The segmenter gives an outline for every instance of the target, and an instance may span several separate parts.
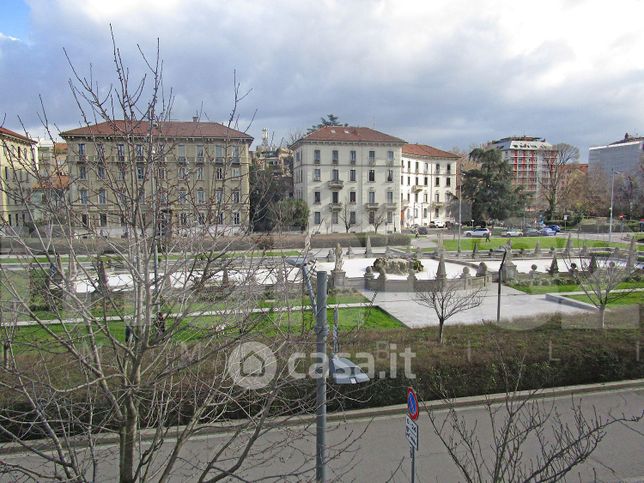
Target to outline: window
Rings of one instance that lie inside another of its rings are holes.
[[[185,145],[183,144],[179,144],[178,147],[178,162],[182,162],[185,163],[186,161],[186,154]]]
[[[79,179],[82,180],[86,180],[87,178],[87,173],[86,166],[84,165],[80,165],[79,168]]]
[[[437,193],[435,195],[435,202],[438,203],[440,202],[440,195],[441,194]]]
[[[338,150],[332,150],[332,163],[334,164],[338,164],[339,162],[339,154]]]
[[[241,171],[240,167],[233,167],[232,170],[232,177],[241,177]]]
[[[166,171],[165,168],[158,168],[158,178],[161,180],[165,179],[166,175]]]
[[[393,163],[394,161],[394,152],[392,151],[387,151],[387,160],[389,163]]]
[[[318,168],[314,169],[314,174],[313,181],[320,181],[321,177],[321,173],[320,169],[316,169]]]
[[[104,189],[100,189],[98,193],[98,203],[102,205],[106,204],[107,202],[106,192]]]
[[[436,174],[440,174],[440,164],[438,163],[436,163],[435,168],[435,172]]]
[[[355,165],[357,161],[357,153],[355,150],[351,150],[350,153],[350,163],[353,165]]]
[[[349,223],[353,225],[356,224],[356,213],[355,211],[351,211],[349,214]]]
[[[386,193],[386,197],[387,203],[392,204],[393,202],[393,192],[391,191],[387,191]]]
[[[136,144],[135,147],[136,160],[139,161],[143,161],[143,145],[140,144]]]
[[[240,201],[240,191],[238,190],[234,190],[232,193],[232,202],[235,203],[239,203]]]
[[[416,175],[415,180],[415,185],[418,185],[419,183],[419,179]]]
[[[181,226],[187,226],[188,224],[188,213],[184,213],[186,212],[180,214],[180,222]]]
[[[320,160],[321,156],[320,151],[321,150],[317,149],[315,150],[314,151],[314,163],[316,164],[320,164]]]
[[[416,162],[415,165],[415,170],[417,174],[419,170],[419,162]]]
[[[96,148],[98,160],[102,163],[105,159],[104,150],[104,146],[102,143],[98,143],[97,145],[96,143]]]
[[[315,211],[317,212],[314,212],[314,224],[318,225],[321,224],[321,214],[319,211]]]
[[[315,204],[319,204],[321,201],[321,194],[319,191],[315,191],[314,194],[314,202]]]
[[[99,223],[101,227],[106,227],[107,225],[107,214],[103,213],[102,212],[99,216]]]
[[[371,169],[368,173],[368,181],[371,182],[375,182],[375,170]]]
[[[355,191],[351,191],[349,194],[349,201],[351,204],[355,204],[356,202],[356,193]]]
[[[222,203],[223,199],[223,191],[220,189],[219,189],[215,191],[215,201],[218,203]]]
[[[120,162],[124,162],[125,160],[125,153],[124,144],[117,144],[117,153],[118,161]]]
[[[119,163],[118,167],[119,173],[119,179],[121,180],[125,180],[126,174],[126,168],[124,164],[120,163]]]
[[[350,181],[355,182],[356,180],[356,171],[355,169],[351,169],[350,172]]]
[[[79,143],[78,146],[78,151],[79,161],[85,161],[86,159],[86,153],[85,144],[81,143]],[[20,152],[20,147],[19,149],[19,154]]]
[[[86,214],[82,214],[81,217],[81,222],[84,227],[89,227],[89,216]]]
[[[339,203],[339,193],[337,191],[333,191],[335,192],[332,192],[332,203]]]
[[[197,166],[196,171],[197,180],[203,180],[203,166]]]
[[[196,148],[196,161],[200,163],[203,163],[204,159],[204,146],[202,145],[197,145]]]
[[[240,225],[241,221],[240,213],[238,212],[234,212],[232,216],[234,225]]]
[[[179,193],[178,202],[181,204],[185,204],[187,201],[187,192],[183,189],[179,191]]]
[[[216,170],[215,174],[216,180],[223,180],[224,178],[224,168],[222,167],[217,167]]]
[[[332,224],[337,224],[339,223],[339,219],[338,212],[332,212],[331,220]]]
[[[140,180],[144,180],[145,174],[143,165],[137,165],[136,169],[137,171],[137,179]]]
[[[450,174],[451,172],[451,164],[447,164],[446,169],[447,169],[447,173]]]
[[[392,169],[389,169],[387,173],[387,182],[393,182],[394,172]]]
[[[392,223],[393,219],[393,213],[391,211],[387,211],[386,222],[388,223]]]
[[[4,168],[4,174],[5,180],[9,180],[9,169],[6,165]]]
[[[339,181],[339,170],[337,169],[333,169],[332,172],[332,180],[335,181]]]
[[[178,169],[178,178],[181,180],[183,180],[187,178],[186,166],[179,166]]]
[[[427,186],[428,186],[428,178],[426,175],[424,178],[424,185]]]
[[[219,212],[216,217],[216,223],[219,224],[224,224],[225,221],[224,214],[223,212]]]
[[[197,190],[197,203],[202,204],[206,203],[205,202],[205,194],[204,190],[200,188],[200,189]]]
[[[368,194],[368,203],[370,204],[374,204],[375,202],[375,192],[373,191],[369,191]]]
[[[105,168],[103,164],[101,162],[97,167],[97,176],[99,180],[101,180],[105,179]]]
[[[240,160],[240,151],[239,146],[236,145],[232,147],[232,163],[239,164]]]
[[[434,213],[434,217],[437,218],[439,217],[439,210],[440,209],[436,208]]]
[[[205,215],[202,213],[198,213],[197,218],[197,220],[199,225],[204,225],[205,223]]]
[[[215,162],[220,164],[223,163],[224,159],[224,149],[222,145],[216,145],[215,148]]]
[[[451,178],[447,177],[449,178],[446,178],[446,185],[447,187],[451,187]]]
[[[79,192],[80,196],[80,200],[81,204],[87,205],[89,200],[88,194],[88,190],[84,189],[81,189]]]
[[[374,224],[375,220],[375,211],[371,210],[370,209],[368,216],[368,220],[369,224]]]
[[[370,164],[374,164],[375,162],[375,151],[369,151],[369,162]]]
[[[436,177],[435,180],[435,186],[438,187],[440,186],[440,178]]]

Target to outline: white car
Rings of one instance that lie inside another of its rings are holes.
[[[490,230],[486,228],[476,228],[473,230],[469,230],[464,232],[464,236],[467,237],[477,237],[482,238],[490,236],[491,234]]]
[[[510,229],[500,233],[504,237],[519,237],[523,236],[523,232],[521,230],[515,229]]]
[[[435,220],[430,222],[430,227],[439,228],[445,228],[446,225],[444,221],[439,220]]]

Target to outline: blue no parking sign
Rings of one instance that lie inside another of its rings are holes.
[[[419,412],[418,400],[413,388],[409,387],[407,390],[407,402],[409,417],[414,421],[418,418]]]

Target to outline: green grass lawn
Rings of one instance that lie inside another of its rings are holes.
[[[552,237],[522,237],[510,238],[514,250],[534,250],[537,240],[539,241],[541,250],[548,250],[553,247],[557,249],[561,249],[565,248],[567,241],[567,235],[559,235]],[[475,243],[478,245],[478,250],[481,251],[498,248],[507,244],[509,238],[497,237],[493,237],[488,241],[478,238],[469,238],[461,237],[461,251],[472,251]],[[587,248],[616,247],[626,249],[630,246],[625,243],[613,242],[609,243],[605,241],[597,240],[589,240],[577,239],[573,234],[571,241],[574,248],[580,248],[585,245]],[[458,246],[458,240],[454,239],[448,239],[443,242],[445,250],[456,251]],[[644,251],[644,246],[638,246],[638,250]],[[433,253],[433,248],[425,250]]]
[[[573,292],[582,290],[579,285],[575,284],[551,285],[545,285],[532,286],[517,284],[510,284],[511,287],[529,294],[541,294],[561,292]],[[638,282],[624,282],[618,285],[618,289],[644,288],[644,281]]]
[[[638,291],[629,293],[610,303],[607,305],[610,307],[625,305],[640,304],[644,304],[644,291]],[[578,295],[566,295],[566,297],[572,299],[583,302],[593,305],[588,296],[584,294]]]

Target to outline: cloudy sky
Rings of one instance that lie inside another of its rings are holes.
[[[262,128],[268,128],[277,142],[318,122],[321,116],[332,112],[351,125],[366,126],[415,142],[439,147],[468,149],[472,145],[511,135],[531,135],[579,146],[585,161],[588,147],[615,141],[627,132],[644,134],[644,1],[640,0],[525,0],[316,0],[2,0],[0,20],[0,114],[6,127],[19,131],[18,115],[33,136],[40,134],[38,113],[41,95],[50,119],[62,130],[78,126],[81,119],[68,85],[71,72],[63,47],[80,73],[88,76],[91,63],[94,79],[103,87],[114,81],[109,23],[114,29],[119,47],[130,66],[132,78],[145,72],[136,46],[153,55],[159,38],[165,72],[164,85],[176,95],[172,118],[187,121],[200,109],[206,119],[225,122],[232,105],[233,71],[244,89],[253,89],[240,107],[242,128],[257,111],[249,132],[259,142]]]

